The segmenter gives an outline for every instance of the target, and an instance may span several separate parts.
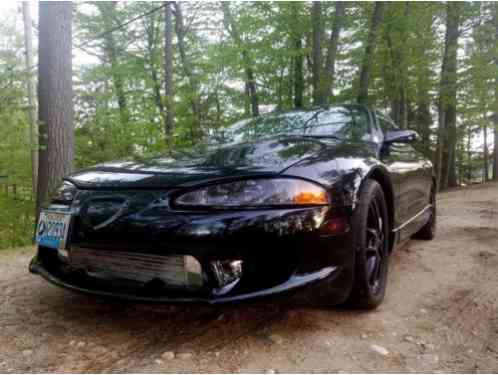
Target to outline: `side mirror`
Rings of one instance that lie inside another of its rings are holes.
[[[388,144],[393,143],[405,143],[407,144],[412,143],[418,140],[419,136],[417,132],[412,130],[398,130],[394,131],[391,131],[387,132],[384,136],[384,143]]]

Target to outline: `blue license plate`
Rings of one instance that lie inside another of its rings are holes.
[[[41,211],[37,227],[36,236],[36,241],[39,245],[56,249],[65,249],[67,246],[69,228],[71,221],[71,214],[51,211]]]

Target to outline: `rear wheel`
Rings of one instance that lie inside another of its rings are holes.
[[[355,256],[355,278],[352,292],[349,300],[353,306],[365,309],[373,309],[380,305],[384,298],[387,280],[389,257],[389,224],[387,208],[383,191],[380,185],[375,180],[368,180],[363,187],[358,205],[353,216],[353,229]]]

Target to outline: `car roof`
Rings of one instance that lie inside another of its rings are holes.
[[[280,110],[280,109],[269,112],[262,115],[281,114],[297,112],[314,112],[323,110],[327,110],[337,108],[341,108],[349,110],[356,109],[364,110],[368,112],[370,109],[366,105],[358,104],[348,104],[335,104],[318,106],[306,107],[296,108],[285,110]]]

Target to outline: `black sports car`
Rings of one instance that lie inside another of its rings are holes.
[[[38,253],[30,265],[30,270],[57,285],[76,291],[131,299],[175,302],[200,301],[211,303],[227,302],[292,292],[311,301],[333,304],[349,301],[362,308],[374,308],[382,302],[386,287],[389,256],[396,244],[413,235],[426,239],[433,238],[436,224],[435,183],[432,164],[411,146],[418,138],[413,130],[399,130],[389,118],[360,105],[342,105],[324,108],[274,113],[242,121],[214,133],[200,146],[167,156],[145,160],[132,160],[106,163],[68,176],[47,207],[41,212],[37,230]]]

